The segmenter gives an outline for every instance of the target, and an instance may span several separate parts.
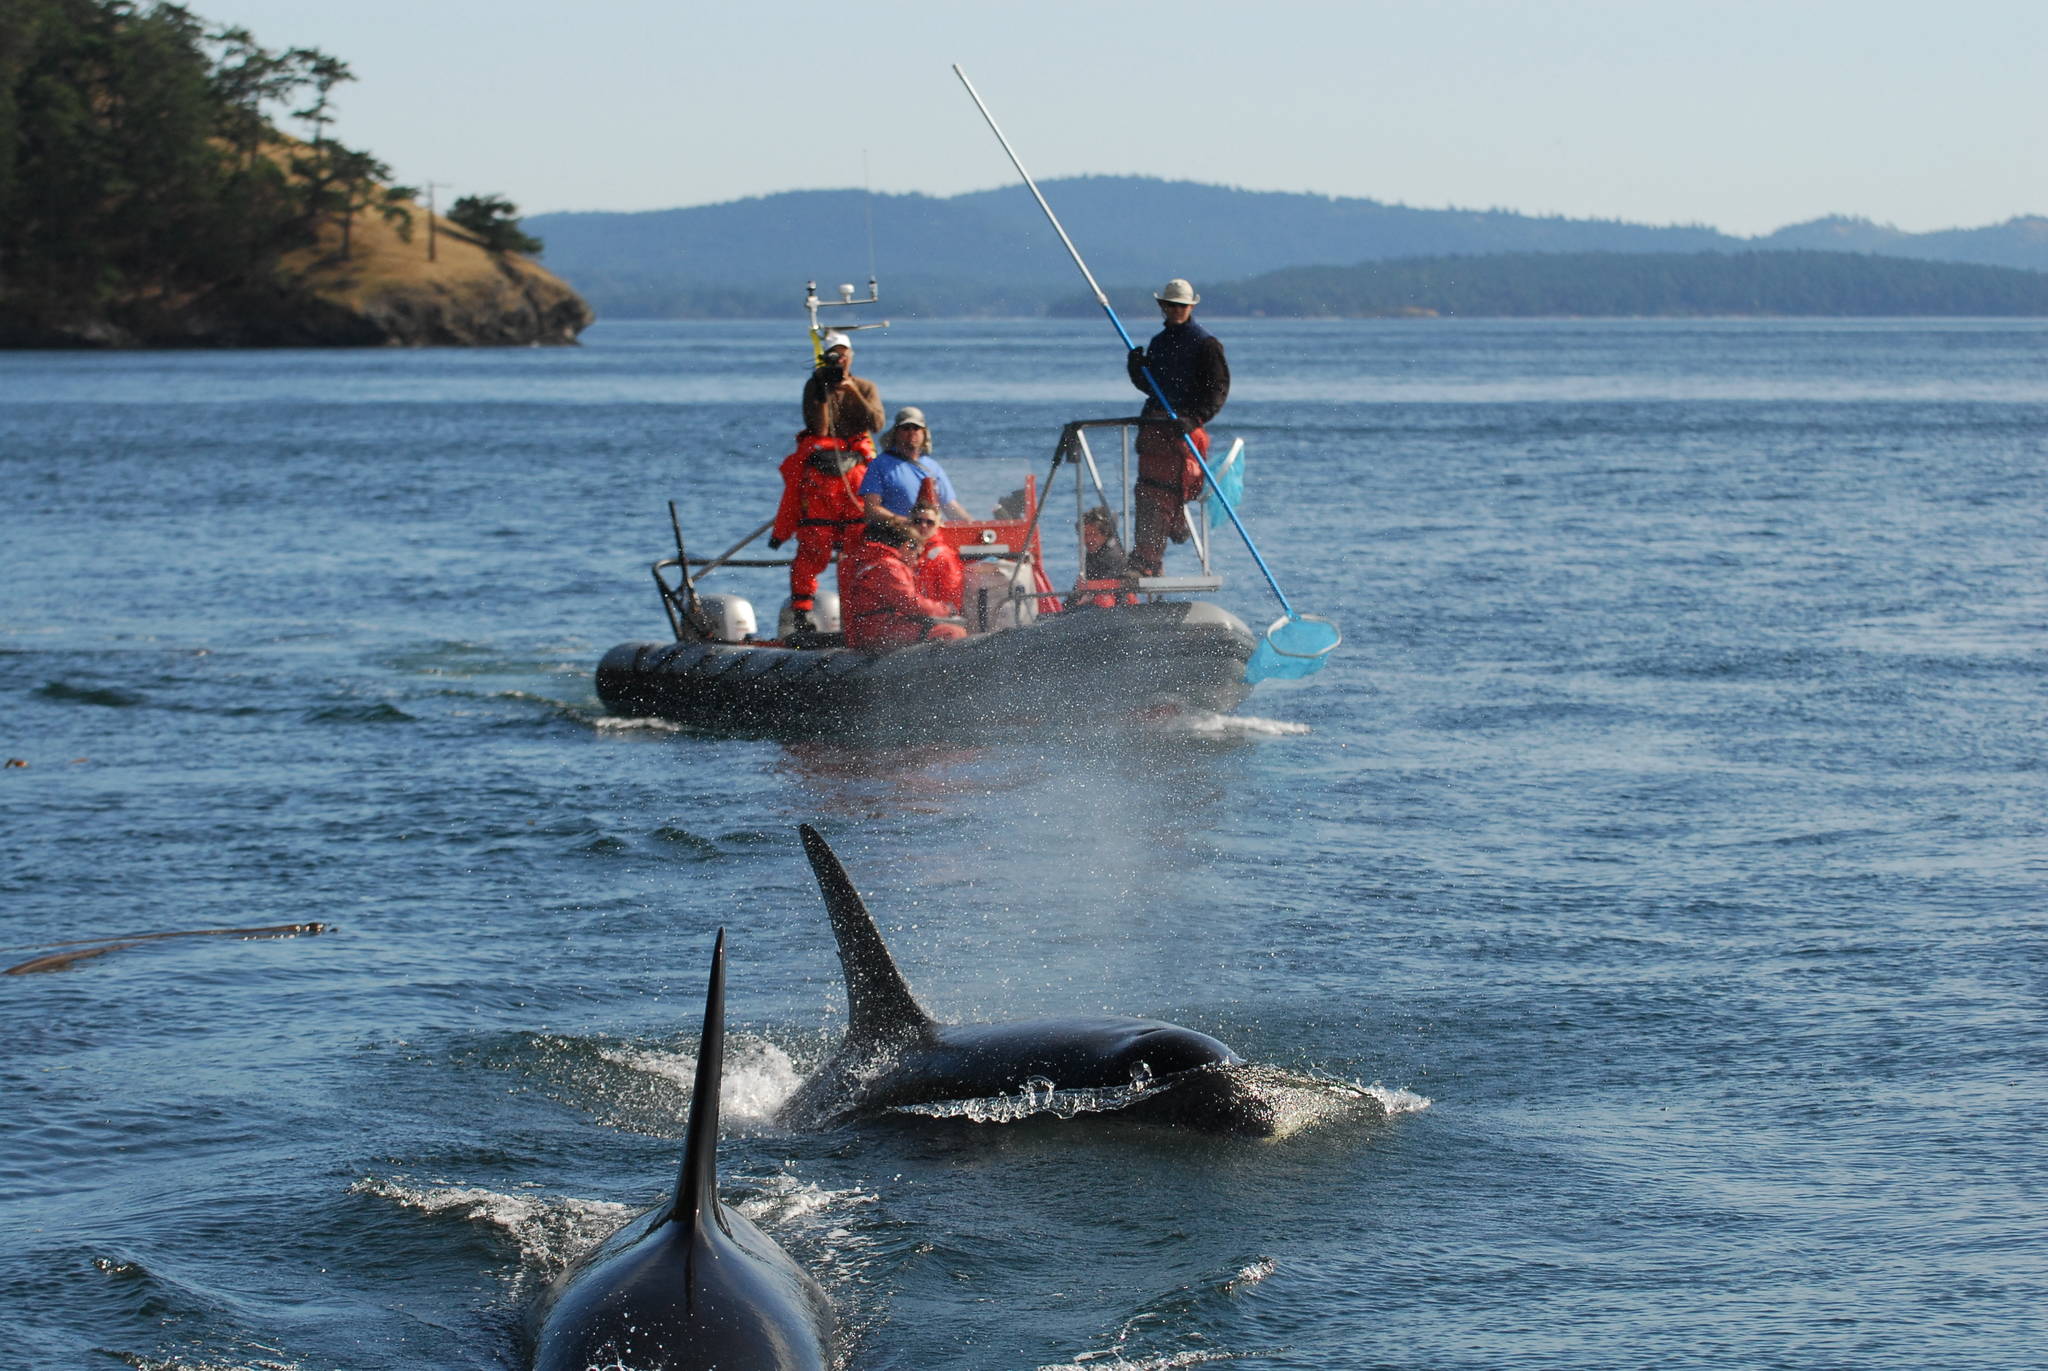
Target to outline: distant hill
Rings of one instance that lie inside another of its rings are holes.
[[[1338,268],[1291,268],[1205,291],[1203,308],[1213,314],[1294,317],[1503,316],[2048,316],[2048,274],[2011,268],[1924,261],[1841,252],[1744,251],[1684,254],[1600,253],[1512,254],[1395,260]],[[1099,308],[1090,297],[1067,300],[1057,313],[1089,313]],[[1135,291],[1121,306],[1147,311],[1149,294]]]
[[[547,240],[546,264],[582,292],[601,314],[616,317],[775,317],[795,311],[808,278],[824,287],[867,278],[869,216],[887,314],[1037,315],[1059,307],[1078,285],[1071,262],[1023,187],[1014,185],[949,197],[865,194],[859,191],[796,191],[702,207],[633,213],[562,213],[530,216],[525,224]],[[2048,219],[2021,219],[1993,228],[1913,235],[1854,220],[1822,220],[1751,240],[1701,226],[1663,226],[1525,215],[1505,210],[1419,209],[1367,199],[1257,191],[1140,177],[1086,177],[1048,181],[1042,186],[1103,283],[1153,286],[1170,274],[1191,277],[1202,289],[1291,267],[1342,266],[1387,259],[1525,253],[1691,254],[1764,248],[1870,252],[2048,270]]]
[[[1865,219],[1834,216],[1783,228],[1753,241],[1757,247],[1869,253],[1926,260],[1964,262],[2048,271],[2048,216],[2021,216],[1995,226],[1910,233]]]

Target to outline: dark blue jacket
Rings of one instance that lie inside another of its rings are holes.
[[[1143,352],[1143,363],[1158,381],[1173,409],[1190,428],[1205,426],[1223,406],[1229,393],[1230,378],[1222,343],[1191,319],[1188,323],[1165,325]],[[1144,378],[1139,357],[1135,352],[1129,360],[1128,372],[1133,385],[1149,397],[1143,411],[1145,417],[1161,417],[1164,413]]]

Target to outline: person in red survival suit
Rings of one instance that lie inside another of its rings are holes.
[[[910,560],[916,547],[916,537],[908,524],[885,521],[868,526],[866,543],[855,558],[844,582],[842,612],[847,646],[881,653],[922,641],[942,641],[965,638],[963,627],[937,621],[948,613],[947,605],[918,595]]]
[[[919,544],[915,557],[914,578],[918,594],[946,605],[948,614],[959,614],[964,584],[964,566],[956,548],[939,534],[943,524],[935,481],[927,477],[909,518]]]
[[[842,554],[841,588],[844,593],[846,553],[859,545],[865,520],[864,505],[858,492],[874,452],[871,432],[881,424],[884,412],[873,383],[850,374],[852,348],[844,333],[827,333],[821,358],[803,393],[805,426],[794,451],[779,467],[786,486],[768,540],[772,550],[794,535],[798,546],[790,570],[790,596],[796,632],[811,631],[818,577],[837,550]]]
[[[870,454],[863,450],[864,438],[855,442],[805,433],[798,436],[796,449],[779,467],[786,486],[772,527],[769,546],[774,549],[794,534],[798,547],[790,568],[790,594],[796,632],[810,631],[818,578],[837,550],[842,553],[841,594],[845,593],[847,555],[859,544],[865,524],[862,503],[856,493]]]

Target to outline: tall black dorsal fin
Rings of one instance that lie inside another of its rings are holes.
[[[697,1063],[686,1130],[686,1143],[670,1218],[695,1230],[717,1215],[717,1154],[724,1047],[724,962],[725,930],[720,928],[714,948]]]
[[[832,849],[813,827],[799,825],[806,853],[814,871],[829,914],[845,976],[849,1005],[849,1043],[886,1042],[928,1030],[934,1021],[919,1007],[891,956],[867,908]]]

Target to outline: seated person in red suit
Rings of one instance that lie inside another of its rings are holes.
[[[841,612],[847,646],[880,653],[924,641],[941,641],[965,638],[962,626],[940,622],[951,610],[944,603],[918,595],[911,563],[917,544],[913,531],[907,523],[878,522],[869,526],[865,544],[844,582]]]
[[[910,521],[920,544],[916,554],[914,578],[919,595],[947,605],[949,614],[959,614],[964,582],[964,566],[956,548],[940,535],[944,520],[936,501],[936,491],[931,491],[931,502],[927,503],[924,496],[911,510]],[[928,492],[933,484],[928,478],[926,484]]]

